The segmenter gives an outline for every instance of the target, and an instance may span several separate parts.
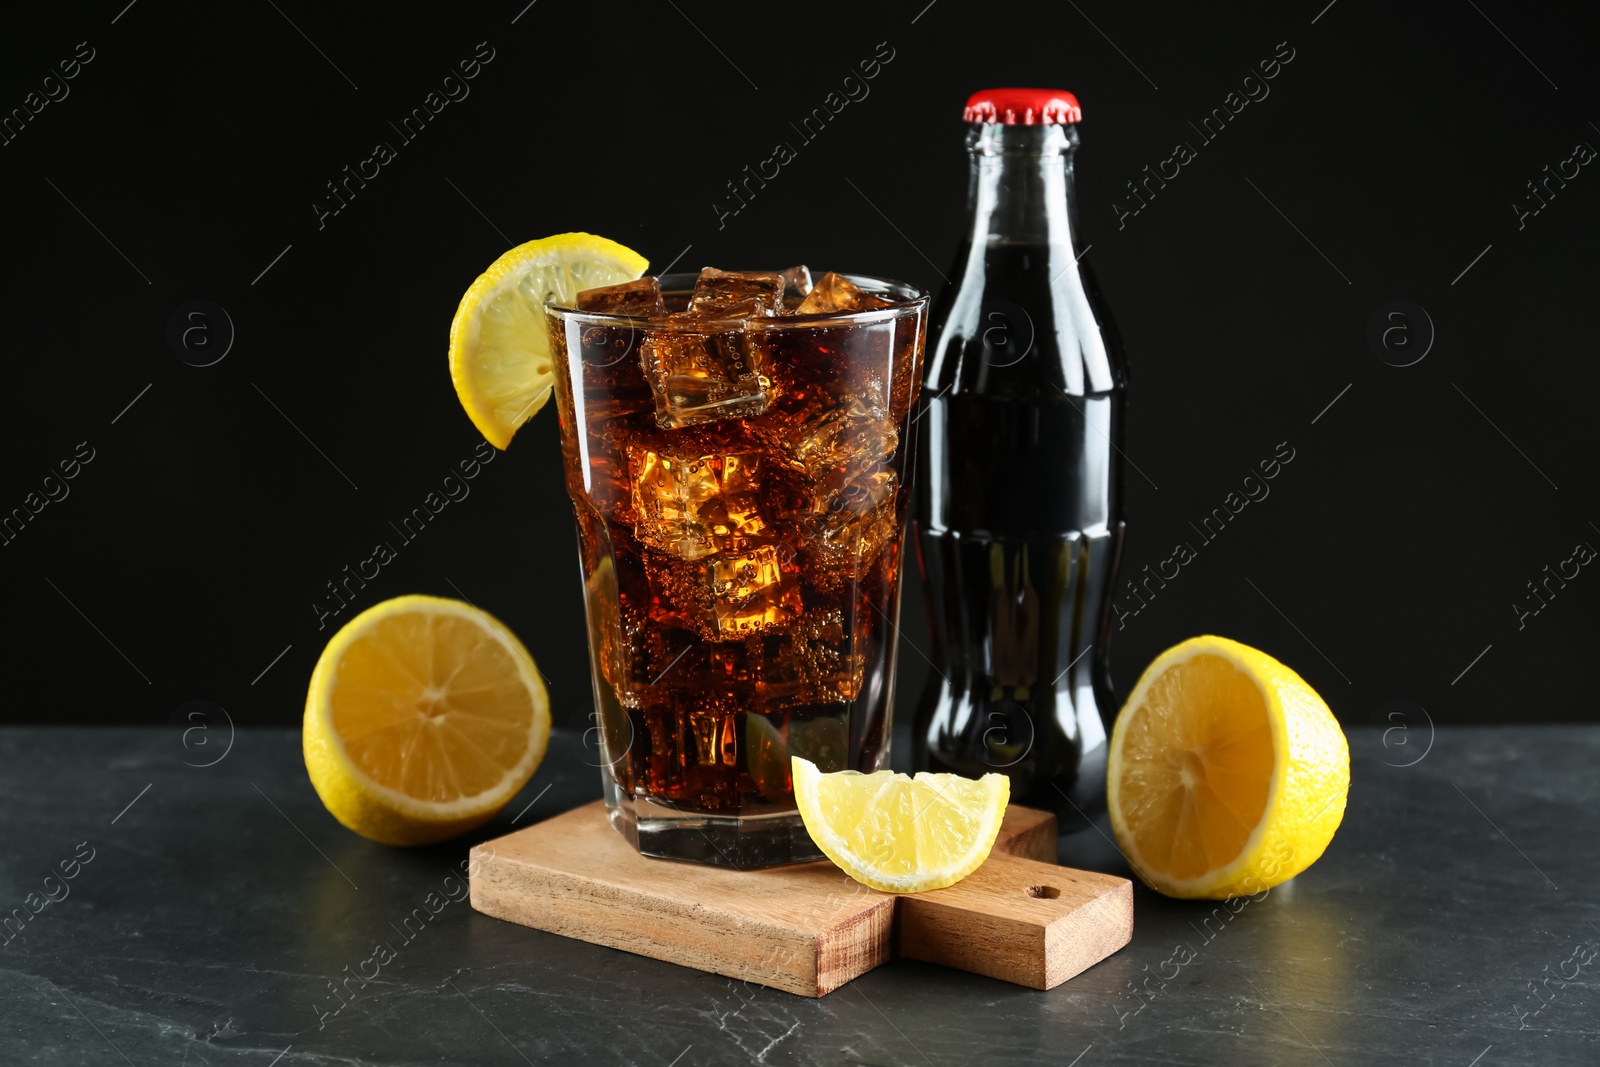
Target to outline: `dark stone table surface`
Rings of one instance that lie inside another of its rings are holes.
[[[891,963],[815,1001],[499,922],[449,897],[468,845],[598,797],[599,778],[577,735],[559,733],[543,766],[519,799],[471,841],[406,852],[368,842],[337,825],[312,793],[294,731],[229,731],[222,724],[203,737],[172,730],[18,728],[0,731],[0,908],[11,918],[0,953],[0,1064],[99,1065],[628,1064],[681,1067],[710,1064],[1054,1064],[1066,1067],[1143,1064],[1434,1065],[1445,1067],[1600,1065],[1600,849],[1600,727],[1441,729],[1432,737],[1354,730],[1351,799],[1342,829],[1318,865],[1259,901],[1224,905],[1170,901],[1139,887],[1132,945],[1057,989],[1044,993],[925,964]],[[1099,831],[1062,839],[1063,861],[1126,873],[1123,862]],[[334,998],[332,982],[357,969],[381,941],[397,955],[348,1002]],[[433,892],[446,903],[426,926],[402,921]]]

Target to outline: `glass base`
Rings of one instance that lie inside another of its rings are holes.
[[[677,810],[666,805],[623,793],[607,775],[605,794],[609,821],[642,855],[745,870],[817,860],[824,857],[807,832],[797,811],[750,816],[717,816]]]

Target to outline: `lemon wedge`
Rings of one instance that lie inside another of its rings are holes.
[[[472,605],[455,600],[413,595],[384,601],[355,617],[334,635],[318,660],[310,682],[303,728],[304,756],[312,784],[328,810],[345,826],[373,840],[396,845],[419,845],[448,839],[488,820],[517,794],[540,763],[549,740],[550,718],[546,688],[531,656],[505,626]]]
[[[584,233],[568,233],[528,242],[503,254],[470,286],[462,298],[450,327],[449,368],[459,399],[475,426],[494,447],[505,450],[517,429],[547,402],[553,390],[553,366],[543,304],[549,299],[570,302],[579,291],[639,279],[649,265],[643,256],[611,240]]]
[[[869,774],[850,771],[823,773],[809,760],[791,757],[794,794],[804,825],[818,848],[853,879],[883,892],[912,893],[951,886],[978,868],[988,856],[997,838],[1009,797],[1009,778],[992,773],[975,780],[952,774],[919,773],[914,777],[885,770]]]
[[[1173,897],[1222,899],[1265,891],[1301,873],[1322,855],[1342,820],[1349,786],[1349,758],[1346,738],[1326,703],[1298,674],[1268,654],[1226,638],[1202,635],[1165,651],[1145,670],[1115,724],[1108,756],[1107,802],[1115,836],[1137,875],[1158,891]]]

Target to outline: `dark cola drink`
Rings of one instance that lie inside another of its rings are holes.
[[[827,273],[814,282],[803,266],[783,273],[706,271],[581,292],[574,308],[548,307],[567,484],[578,522],[605,796],[613,825],[645,854],[746,868],[820,857],[795,810],[790,757],[803,757],[825,771],[883,769],[889,754],[901,538],[909,508],[909,424],[921,373],[927,296],[892,280]]]
[[[1115,709],[1108,679],[1110,604],[1123,532],[1121,452],[1127,369],[1119,341],[1086,266],[1082,264],[1072,183],[1080,108],[1070,92],[994,89],[971,97],[966,112],[970,172],[966,234],[949,281],[931,314],[914,526],[932,636],[934,669],[919,705],[913,734],[918,767],[973,776],[997,770],[1011,776],[1014,801],[1055,811],[1064,830],[1082,826],[1104,802],[1107,739]]]

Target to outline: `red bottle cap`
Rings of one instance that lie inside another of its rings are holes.
[[[1073,93],[1059,90],[1018,88],[1000,88],[980,91],[972,95],[967,102],[964,114],[964,121],[1013,125],[1074,124],[1082,120],[1082,109]]]

